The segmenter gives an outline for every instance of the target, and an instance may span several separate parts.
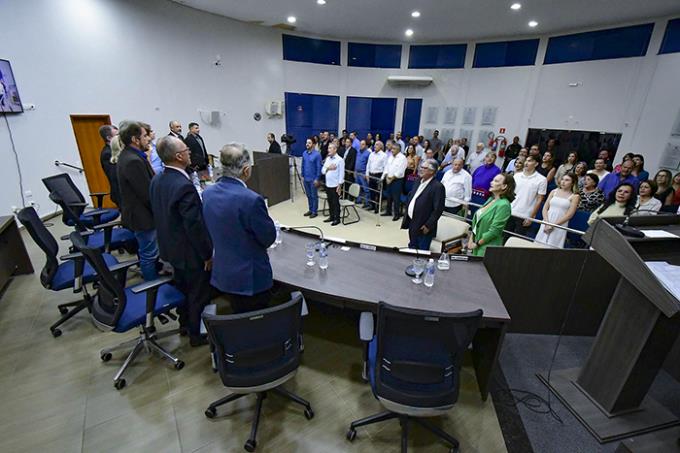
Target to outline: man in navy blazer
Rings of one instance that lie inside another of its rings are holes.
[[[205,220],[214,248],[213,267],[211,279],[211,285],[228,295],[234,311],[238,313],[255,310],[267,307],[269,303],[273,284],[272,271],[267,252],[268,247],[275,241],[276,231],[273,220],[269,216],[263,197],[248,188],[245,183],[251,175],[251,169],[248,151],[240,144],[228,144],[223,147],[220,153],[223,175],[215,184],[207,188],[203,194],[203,211]]]
[[[409,230],[409,247],[421,250],[429,250],[432,239],[436,236],[438,221],[443,212],[446,195],[444,186],[434,177],[439,165],[435,159],[424,159],[419,166],[419,173],[420,179],[408,195],[408,200],[406,204],[406,211],[400,228]]]
[[[150,195],[161,258],[170,263],[174,270],[174,279],[178,289],[186,295],[186,301],[180,311],[180,329],[189,334],[191,346],[207,345],[207,338],[201,336],[200,331],[201,314],[210,297],[210,270],[212,262],[213,247],[203,219],[201,200],[186,171],[191,162],[189,148],[177,137],[167,136],[160,139],[157,145],[157,151],[166,168],[165,172],[155,175],[150,186]]]

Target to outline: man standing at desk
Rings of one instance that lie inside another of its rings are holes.
[[[446,195],[444,186],[434,177],[439,165],[435,159],[427,159],[420,164],[419,171],[420,181],[411,191],[408,198],[406,211],[401,228],[409,230],[409,248],[424,250],[429,250],[431,242],[436,233],[438,221],[443,212]]]
[[[240,313],[265,308],[269,305],[273,283],[272,271],[267,252],[268,247],[275,241],[276,233],[274,223],[268,214],[263,197],[248,188],[245,183],[251,175],[251,167],[247,150],[241,145],[233,143],[224,146],[219,154],[224,176],[203,192],[203,212],[206,225],[214,246],[213,266],[211,280],[213,286],[228,295],[234,312]]]

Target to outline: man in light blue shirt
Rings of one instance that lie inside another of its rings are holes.
[[[396,137],[395,142],[399,144],[401,148],[403,154],[407,154],[406,153],[407,148],[405,143],[402,139],[402,133],[403,132],[399,131],[396,133]]]
[[[357,150],[360,148],[360,142],[358,138],[357,137],[357,133],[358,132],[354,131],[350,133],[350,138],[352,141],[352,147]]]
[[[341,192],[344,181],[345,167],[345,162],[341,157],[337,155],[337,145],[330,143],[328,149],[328,155],[321,170],[322,174],[324,174],[326,179],[326,192],[329,204],[330,216],[323,222],[331,222],[331,226],[337,226],[340,222],[340,211],[339,196]]]
[[[308,211],[303,215],[312,218],[317,217],[318,203],[318,188],[320,184],[321,166],[321,157],[320,152],[315,149],[311,139],[306,139],[306,150],[303,154],[302,159],[302,168],[301,170],[304,188],[308,201]]]
[[[356,203],[361,204],[362,199],[364,208],[370,208],[369,191],[369,184],[366,175],[366,169],[371,150],[367,145],[366,141],[362,140],[360,143],[360,148],[356,155],[355,172],[355,181],[360,185],[361,189],[360,195],[357,198]]]

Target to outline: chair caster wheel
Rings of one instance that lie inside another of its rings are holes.
[[[245,450],[249,452],[254,452],[256,448],[257,444],[258,443],[254,440],[249,440],[245,443],[244,448]]]
[[[119,390],[123,389],[126,385],[126,380],[121,378],[120,380],[114,381],[114,387],[118,390]]]
[[[311,408],[306,408],[304,412],[304,415],[307,420],[310,420],[314,418],[314,413],[312,409]]]
[[[452,447],[449,451],[449,453],[458,453],[459,451],[459,447]]]
[[[65,307],[58,307],[58,309],[60,313],[60,314],[64,315],[68,313],[68,309]]]
[[[174,368],[177,370],[181,370],[185,366],[185,362],[183,362],[181,360],[174,364]]]
[[[205,416],[210,419],[214,418],[216,415],[216,409],[214,408],[209,407],[205,412]]]
[[[352,442],[355,440],[357,433],[355,429],[351,428],[350,428],[347,433],[346,436],[347,440],[351,442]]]
[[[100,358],[103,362],[107,362],[112,359],[112,354],[109,352],[105,353],[100,354]]]
[[[59,329],[53,329],[54,330],[51,330],[52,335],[56,338],[62,335],[62,331]]]

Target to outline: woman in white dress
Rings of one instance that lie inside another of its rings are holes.
[[[548,222],[566,227],[569,221],[574,215],[577,209],[580,197],[576,191],[578,186],[577,177],[572,173],[568,173],[563,175],[560,181],[559,187],[551,191],[543,207],[543,219]],[[565,242],[567,231],[565,230],[542,224],[535,239],[535,241],[559,248],[563,248]]]

